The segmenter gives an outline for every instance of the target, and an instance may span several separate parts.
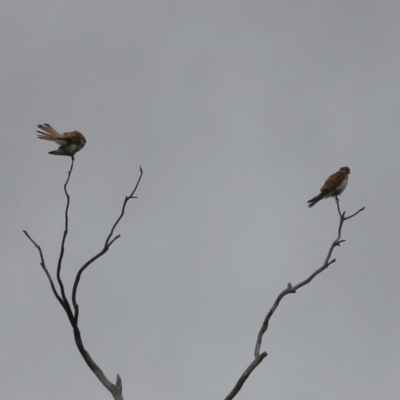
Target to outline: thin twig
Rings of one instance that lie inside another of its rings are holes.
[[[53,281],[49,272],[45,264],[43,253],[41,248],[30,236],[26,230],[23,230],[23,232],[38,250],[40,257],[40,264],[46,275],[49,281],[53,293],[62,306],[64,307],[63,302],[63,300],[59,295]]]
[[[68,214],[70,202],[70,197],[67,188],[70,179],[74,164],[74,157],[71,157],[71,164],[66,181],[64,185],[64,192],[66,196],[67,200],[65,211],[65,225],[61,245],[59,257],[57,265],[57,280],[60,288],[62,299],[63,297],[64,308],[71,322],[73,318],[73,314],[68,300],[65,293],[64,285],[62,281],[61,274],[62,262],[65,250],[65,244],[68,233],[68,221],[69,223]]]
[[[77,322],[79,315],[79,307],[76,300],[77,291],[81,276],[88,266],[90,265],[97,259],[107,252],[112,244],[121,236],[119,235],[115,236],[112,240],[110,240],[112,236],[115,229],[122,218],[124,214],[127,202],[131,199],[136,198],[134,195],[142,178],[143,172],[142,168],[140,166],[140,174],[136,184],[133,190],[129,196],[125,197],[122,208],[121,212],[115,223],[114,223],[106,240],[103,249],[99,253],[94,256],[81,267],[77,273],[73,287],[72,294],[72,300],[75,313],[74,317]]]
[[[116,236],[110,243],[110,240],[113,234],[115,229],[124,215],[126,205],[129,200],[138,197],[134,196],[142,177],[143,173],[143,171],[141,167],[140,168],[140,175],[134,188],[130,195],[126,197],[125,198],[120,215],[112,227],[108,236],[105,243],[105,247],[108,245],[112,244],[120,235]]]

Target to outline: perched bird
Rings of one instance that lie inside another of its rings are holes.
[[[74,158],[74,155],[85,146],[86,140],[84,136],[78,131],[66,132],[62,134],[59,133],[47,123],[41,125],[40,123],[37,127],[42,130],[37,130],[38,138],[45,140],[52,141],[56,143],[61,146],[56,150],[50,151],[49,154],[70,156],[70,157]]]
[[[324,198],[335,197],[339,195],[343,192],[347,185],[348,181],[348,176],[350,173],[350,167],[341,167],[339,171],[331,175],[325,182],[321,189],[320,188],[321,193],[316,196],[308,201],[308,206],[311,207]]]

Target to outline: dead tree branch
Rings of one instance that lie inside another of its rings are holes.
[[[247,369],[245,370],[232,390],[224,400],[230,400],[234,398],[240,390],[244,383],[250,375],[253,370],[258,366],[267,355],[266,351],[261,353],[260,352],[263,336],[268,328],[270,320],[280,303],[280,302],[286,295],[294,293],[300,288],[308,284],[318,275],[336,261],[336,259],[331,259],[334,249],[346,240],[341,239],[343,225],[345,221],[352,218],[365,209],[365,206],[346,218],[345,213],[347,212],[341,212],[338,198],[336,196],[336,201],[339,218],[338,235],[329,248],[327,255],[322,266],[310,275],[308,278],[294,286],[290,282],[288,285],[277,297],[273,305],[267,314],[263,322],[257,337],[254,355],[254,359]]]
[[[143,171],[140,166],[140,174],[136,184],[132,191],[130,195],[125,197],[121,211],[119,216],[113,225],[102,249],[93,257],[84,264],[79,270],[76,276],[72,292],[72,300],[75,313],[75,318],[78,322],[79,312],[79,307],[76,300],[77,291],[80,280],[83,272],[97,259],[107,252],[111,246],[121,235],[117,235],[112,239],[115,229],[121,220],[124,215],[126,206],[129,200],[136,198],[134,195],[138,187],[142,177]]]
[[[115,222],[112,226],[102,249],[82,266],[78,271],[76,275],[72,291],[72,306],[65,293],[64,284],[62,280],[61,273],[63,257],[65,252],[65,245],[68,234],[68,216],[70,201],[70,197],[67,188],[70,179],[74,164],[74,158],[72,158],[70,167],[66,181],[64,185],[64,192],[67,199],[65,211],[65,224],[57,266],[56,276],[59,289],[58,291],[45,263],[43,252],[40,245],[37,244],[25,230],[23,232],[37,249],[39,253],[40,260],[40,264],[48,279],[54,295],[63,308],[73,329],[74,337],[77,348],[88,366],[100,381],[110,392],[115,400],[123,400],[122,391],[122,382],[120,377],[117,373],[116,384],[109,381],[101,369],[94,361],[83,345],[81,334],[78,324],[79,308],[76,298],[78,286],[83,272],[96,260],[108,251],[111,246],[121,235],[113,236],[115,230],[124,215],[126,206],[129,200],[136,198],[135,194],[144,172],[140,166],[140,175],[130,195],[125,197],[120,214]]]

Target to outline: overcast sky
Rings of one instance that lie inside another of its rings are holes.
[[[117,231],[121,236],[110,251],[84,273],[78,295],[81,331],[86,348],[111,381],[121,374],[125,399],[199,400],[224,399],[252,359],[257,333],[268,310],[289,281],[296,284],[320,267],[337,232],[338,216],[333,199],[322,201],[310,210],[305,203],[318,192],[327,177],[344,165],[352,168],[348,187],[341,197],[341,207],[351,213],[366,205],[366,210],[345,224],[342,237],[347,241],[335,251],[336,263],[296,294],[285,297],[272,319],[261,350],[269,353],[243,387],[237,398],[283,400],[398,399],[400,390],[399,198],[400,138],[400,2],[390,1],[215,1],[15,1],[3,0],[0,9],[0,47],[2,147],[1,156],[0,381],[1,397],[19,400],[110,400],[111,396],[87,367],[74,344],[72,330],[40,267],[37,251],[22,233],[25,228],[42,247],[49,269],[54,276],[62,233],[65,204],[63,186],[71,160],[46,154],[57,147],[36,138],[36,124],[48,122],[61,132],[79,130],[86,136],[87,145],[77,156],[69,187],[71,196],[70,229],[62,274],[69,292],[78,267],[100,250],[124,199],[136,183],[141,165],[144,171],[142,182]]]

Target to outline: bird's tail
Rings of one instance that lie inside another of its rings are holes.
[[[308,203],[308,207],[310,208],[315,205],[315,204],[321,200],[326,196],[326,192],[321,192],[320,194],[311,199],[306,203]]]
[[[59,148],[59,149],[52,151],[49,152],[49,154],[55,155],[59,155],[70,156],[72,155],[64,152],[62,148]]]
[[[46,123],[44,124],[39,124],[37,127],[42,130],[41,131],[37,130],[38,135],[37,135],[40,139],[52,141],[57,142],[61,139],[62,139],[62,135],[58,133],[55,129],[50,126],[50,125]]]

